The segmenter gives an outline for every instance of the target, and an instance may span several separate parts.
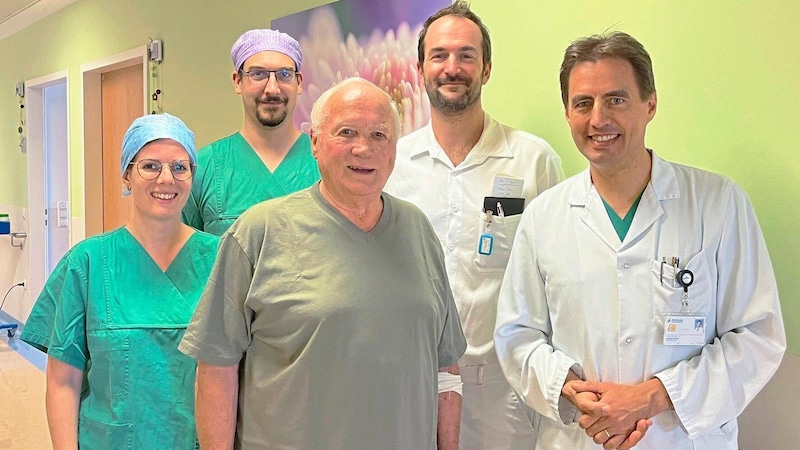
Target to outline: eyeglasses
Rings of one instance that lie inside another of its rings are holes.
[[[268,70],[262,69],[255,69],[248,71],[240,70],[239,73],[247,76],[252,84],[257,85],[267,84],[271,74],[275,74],[276,81],[279,83],[286,84],[292,83],[295,79],[297,72],[293,70],[287,69]]]
[[[195,166],[191,161],[185,160],[177,160],[167,163],[163,163],[157,160],[149,159],[145,159],[129,163],[129,165],[135,165],[141,177],[147,180],[153,180],[159,178],[164,166],[168,166],[172,176],[175,180],[185,181],[192,177]]]

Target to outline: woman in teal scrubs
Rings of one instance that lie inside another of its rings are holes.
[[[121,169],[124,192],[132,194],[134,207],[131,219],[124,227],[81,241],[64,256],[48,280],[25,326],[21,339],[48,353],[46,403],[47,417],[54,448],[108,449],[113,448],[148,449],[152,448],[193,449],[197,446],[194,416],[195,361],[176,349],[191,318],[216,256],[218,237],[197,231],[181,222],[181,211],[190,193],[196,160],[194,136],[181,120],[167,114],[145,116],[135,120],[127,132],[123,142]]]

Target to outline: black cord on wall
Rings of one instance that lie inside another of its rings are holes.
[[[2,302],[1,304],[0,302],[0,310],[2,310],[2,308],[10,292],[16,287],[22,286],[22,287],[26,286],[24,281],[11,286],[4,296]]]

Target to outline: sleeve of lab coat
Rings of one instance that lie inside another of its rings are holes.
[[[712,262],[716,264],[717,285],[716,312],[716,334],[712,341],[704,346],[700,354],[656,374],[667,390],[681,423],[691,438],[713,432],[738,416],[777,370],[786,346],[786,341],[776,283],[764,240],[752,207],[742,189],[734,184],[723,209],[724,221],[719,241]]]
[[[494,340],[499,361],[506,377],[513,388],[523,401],[540,413],[554,420],[569,423],[573,421],[577,410],[573,404],[561,399],[561,390],[569,370],[574,365],[575,371],[582,376],[582,372],[577,362],[560,351],[554,350],[550,340],[552,330],[546,301],[544,281],[538,269],[536,251],[533,244],[534,208],[527,208],[521,220],[499,294],[497,317]]]

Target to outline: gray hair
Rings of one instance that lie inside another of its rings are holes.
[[[596,62],[601,59],[610,58],[619,58],[629,62],[633,68],[640,96],[643,102],[656,92],[651,58],[640,42],[628,34],[620,31],[616,31],[606,34],[597,34],[575,40],[566,48],[559,75],[561,88],[562,101],[566,109],[568,102],[568,89],[571,72],[576,65],[583,62]]]

